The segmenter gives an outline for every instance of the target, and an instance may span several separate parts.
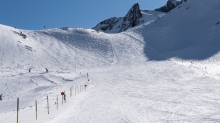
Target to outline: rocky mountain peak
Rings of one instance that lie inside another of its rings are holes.
[[[125,16],[123,20],[123,21],[120,32],[123,31],[124,31],[131,27],[134,27],[139,24],[139,20],[142,16],[142,14],[140,10],[139,4],[137,3],[132,6],[132,7]]]
[[[168,0],[166,4],[166,5],[163,6],[157,9],[155,9],[155,11],[164,12],[168,12],[175,8],[179,5],[182,4],[182,3],[187,1],[188,0],[183,0],[179,1],[175,0]]]
[[[136,25],[140,24],[140,19],[142,16],[142,14],[138,3],[135,3],[124,17],[117,18],[115,17],[110,18],[103,21],[96,25],[93,29],[98,30],[96,31],[113,32],[121,32],[133,27],[138,26]]]

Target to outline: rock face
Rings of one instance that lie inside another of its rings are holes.
[[[186,0],[177,1],[175,0],[168,0],[166,5],[163,6],[157,9],[155,9],[155,11],[164,12],[168,12],[175,8],[179,5],[182,4],[182,3],[188,1]]]
[[[123,19],[123,22],[121,27],[120,32],[124,31],[131,27],[134,27],[140,23],[140,20],[139,20],[142,16],[142,14],[140,10],[139,4],[137,3],[132,6],[132,7]]]
[[[133,27],[138,26],[136,25],[140,24],[140,20],[139,20],[142,16],[142,14],[138,3],[137,3],[132,6],[132,7],[125,16],[126,17],[119,17],[121,18],[114,17],[107,19],[103,21],[96,25],[93,29],[97,30],[98,31],[108,32],[112,32],[116,33],[121,32]]]
[[[151,10],[153,11],[147,10],[140,10],[140,7],[138,3],[135,3],[124,17],[113,17],[105,20],[99,23],[95,26],[96,27],[91,28],[97,31],[101,31],[107,33],[119,33],[127,30],[142,24],[153,21],[157,18],[160,18],[166,13],[158,11]],[[172,8],[176,7],[179,2],[183,3],[182,2],[182,1],[169,0],[168,2],[168,6],[172,7]]]
[[[100,28],[99,26],[100,30],[104,31],[111,30],[115,24],[119,21],[119,18],[115,17],[114,17],[107,19],[101,22],[100,23]]]

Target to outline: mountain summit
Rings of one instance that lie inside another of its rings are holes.
[[[163,6],[154,10],[155,11],[144,10],[140,10],[140,7],[138,3],[135,3],[124,17],[112,17],[101,22],[96,25],[96,26],[92,28],[97,31],[102,31],[106,33],[119,33],[125,31],[129,29],[147,22],[149,22],[161,17],[166,13],[170,11],[178,6],[184,2],[188,1],[187,0],[183,0],[179,1],[175,0],[168,0],[166,4],[166,5]]]
[[[120,32],[124,31],[131,27],[134,27],[140,23],[140,20],[139,20],[142,16],[142,14],[140,10],[139,4],[137,3],[132,6],[132,7],[123,19],[123,22],[121,27]]]
[[[122,32],[139,25],[143,24],[145,22],[151,21],[156,18],[157,18],[159,14],[164,14],[160,12],[159,12],[144,10],[140,10],[140,7],[138,3],[135,3],[124,17],[113,17],[105,20],[96,25],[93,29],[97,31],[102,31],[108,33],[117,33]]]

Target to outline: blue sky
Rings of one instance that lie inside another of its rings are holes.
[[[156,8],[160,7],[166,4],[167,0],[1,0],[0,9],[0,24],[11,26],[22,29],[35,30],[41,30],[45,26],[48,28],[72,27],[92,28],[100,22],[111,17],[123,17],[135,3],[139,3],[141,10],[152,10]]]

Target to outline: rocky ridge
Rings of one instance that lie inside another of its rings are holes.
[[[93,29],[98,30],[96,31],[111,32],[116,32],[116,33],[124,31],[128,29],[136,26],[142,22],[139,20],[142,16],[142,14],[138,3],[137,3],[132,6],[132,7],[124,17],[113,17],[105,20],[96,25]],[[114,31],[113,29],[114,27]]]
[[[155,11],[164,12],[168,12],[177,7],[178,5],[182,4],[182,3],[187,1],[188,0],[183,0],[179,1],[175,0],[168,0],[166,4],[166,5],[163,6],[159,8],[155,9]]]
[[[96,25],[96,26],[92,28],[97,31],[101,31],[107,33],[119,33],[147,22],[155,20],[156,18],[160,18],[162,14],[160,14],[163,13],[167,13],[168,12],[175,8],[182,3],[187,1],[188,0],[183,0],[179,1],[175,0],[168,0],[166,5],[163,6],[157,9],[156,9],[150,13],[149,14],[149,10],[140,10],[140,7],[138,3],[135,3],[124,17],[112,17],[101,22]],[[155,12],[162,12],[161,13],[157,13],[155,15]],[[149,15],[154,15],[150,17],[149,16]]]

